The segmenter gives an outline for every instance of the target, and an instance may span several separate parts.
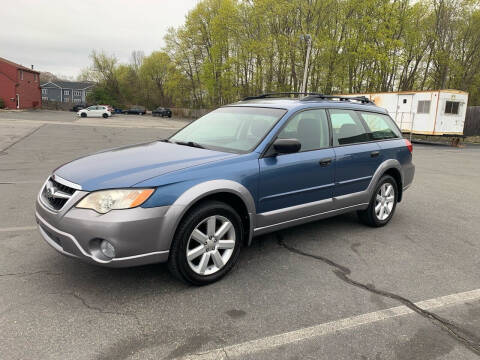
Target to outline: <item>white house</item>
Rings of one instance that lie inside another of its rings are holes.
[[[385,108],[396,122],[403,132],[426,135],[463,135],[463,131],[468,101],[468,93],[462,91],[446,89],[447,90],[425,91],[408,91],[384,93],[356,94],[350,94],[344,96],[366,96],[378,106]]]

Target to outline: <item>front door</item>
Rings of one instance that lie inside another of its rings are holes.
[[[300,112],[292,116],[277,138],[296,138],[301,144],[300,152],[291,154],[283,154],[259,159],[260,172],[259,191],[257,210],[259,214],[257,226],[261,227],[322,212],[330,207],[333,195],[335,158],[334,151],[329,145],[329,132],[327,116],[325,109],[315,109]]]
[[[19,94],[16,94],[16,108],[19,109],[20,107],[20,98]]]

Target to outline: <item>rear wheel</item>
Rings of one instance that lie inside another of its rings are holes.
[[[238,260],[240,249],[243,239],[243,229],[240,217],[234,209],[225,203],[214,201],[208,201],[194,208],[181,221],[172,243],[168,264],[171,272],[180,279],[195,285],[205,285],[218,280],[231,270]]]
[[[396,207],[398,196],[398,190],[396,181],[390,175],[386,175],[381,178],[376,187],[368,207],[366,210],[358,211],[358,215],[361,221],[367,225],[374,227],[380,227],[385,225],[392,219]]]

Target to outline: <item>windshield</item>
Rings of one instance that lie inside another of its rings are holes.
[[[223,107],[209,113],[195,121],[181,130],[169,139],[171,142],[194,143],[198,144],[206,148],[230,152],[248,152],[254,149],[278,120],[285,114],[286,110],[282,109],[253,107]]]

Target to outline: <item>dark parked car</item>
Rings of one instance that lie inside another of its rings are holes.
[[[141,106],[134,106],[130,108],[129,109],[124,111],[124,114],[131,114],[140,115],[144,115],[146,114],[146,110],[145,107]]]
[[[72,107],[71,111],[75,112],[79,112],[77,111],[84,109],[88,107],[86,104],[77,104]]]
[[[80,158],[57,168],[44,184],[37,198],[36,217],[41,235],[55,249],[65,255],[105,266],[126,267],[166,261],[174,275],[193,284],[202,285],[218,280],[235,266],[244,245],[250,245],[255,236],[356,210],[361,221],[373,227],[382,227],[390,221],[407,188],[412,184],[415,168],[412,162],[412,144],[406,140],[388,112],[364,97],[349,98],[316,94],[300,98],[278,98],[269,93],[217,109],[191,123],[167,139],[115,149]],[[368,236],[382,238],[382,231]],[[395,224],[389,231],[398,231]]]
[[[170,118],[172,117],[172,111],[168,108],[159,107],[152,111],[152,115],[155,116],[159,116],[163,117],[166,116]]]

